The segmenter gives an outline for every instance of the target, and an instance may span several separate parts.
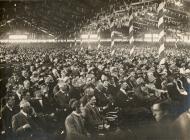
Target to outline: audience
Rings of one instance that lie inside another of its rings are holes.
[[[72,48],[65,45],[65,48],[60,44],[21,44],[15,47],[10,45],[7,48],[5,43],[0,46],[0,64],[4,68],[0,70],[8,73],[3,78],[5,92],[1,100],[1,106],[3,106],[1,113],[1,117],[3,121],[3,128],[1,132],[2,136],[9,140],[14,138],[19,140],[30,139],[53,139],[57,140],[62,139],[82,139],[105,138],[110,136],[110,132],[115,135],[127,132],[126,135],[120,135],[119,139],[125,138],[130,131],[130,137],[139,137],[139,131],[145,126],[149,128],[155,127],[151,130],[163,129],[160,125],[166,125],[162,122],[167,122],[167,127],[175,125],[178,129],[182,130],[182,123],[181,118],[184,118],[190,106],[189,101],[190,90],[189,89],[190,60],[188,57],[189,49],[185,47],[177,48],[168,47],[165,51],[166,56],[166,60],[164,64],[159,64],[158,51],[159,47],[151,47],[155,44],[145,44],[141,43],[136,47],[134,52],[130,54],[131,47],[125,45],[119,44],[112,48],[103,44],[99,49],[92,45],[90,49],[86,45],[78,46]],[[158,135],[151,131],[143,135],[147,138]],[[147,125],[154,123],[156,125]],[[115,50],[114,54],[111,52]],[[188,118],[186,120],[188,125]]]

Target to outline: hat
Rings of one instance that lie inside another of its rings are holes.
[[[69,105],[72,110],[73,108],[74,110],[75,106],[76,108],[79,103],[79,101],[77,99],[73,98],[69,101]]]

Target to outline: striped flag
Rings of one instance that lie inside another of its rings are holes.
[[[111,48],[114,47],[115,41],[114,39],[115,31],[112,31],[111,34]]]
[[[135,46],[133,46],[130,51],[130,55],[132,55],[135,49]]]
[[[158,29],[164,22],[164,17],[160,17],[162,18],[159,18],[158,25]]]
[[[130,26],[129,30],[129,34],[134,30],[133,26],[134,25]]]
[[[77,40],[75,36],[75,48],[77,45]]]
[[[165,56],[164,49],[165,51],[165,40],[166,42],[165,38],[165,34],[164,25],[165,27],[164,22],[164,17],[165,13],[160,11],[164,10],[165,4],[165,2],[161,2],[163,3],[160,3],[158,8],[157,11],[159,16],[158,27],[160,31],[159,36],[159,41],[160,47],[158,51],[158,56],[160,60],[160,64],[159,62],[160,65],[165,64],[166,59]]]
[[[101,39],[100,35],[101,31],[101,28],[98,28],[97,32],[98,38],[98,49],[100,49],[101,45]]]
[[[165,64],[166,60],[166,58],[162,58],[159,63],[159,65],[161,65]]]
[[[159,50],[158,55],[159,53],[159,57],[164,50],[165,50],[165,46],[164,43],[160,46]]]
[[[115,53],[115,49],[111,52],[111,56],[113,56]]]
[[[80,44],[81,46],[83,43],[83,39],[81,37]]]
[[[111,38],[113,38],[114,37],[115,31],[112,31],[111,34]]]
[[[133,19],[133,15],[131,14],[129,18],[129,24]]]
[[[178,40],[176,40],[175,45],[176,48],[178,48],[177,44],[178,42]]]
[[[134,41],[135,41],[133,36],[132,36],[129,41],[130,44],[134,43]]]
[[[111,47],[113,47],[115,43],[113,40],[111,43]]]
[[[165,35],[165,31],[163,29],[159,34],[159,42]]]
[[[158,8],[157,9],[158,14],[165,6],[165,4],[167,3],[163,2],[161,3],[160,3]]]
[[[98,51],[100,49],[101,45],[99,43],[98,46]]]

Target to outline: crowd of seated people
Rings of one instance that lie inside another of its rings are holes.
[[[103,46],[99,48],[75,46],[71,47],[65,45],[47,44],[23,44],[15,46],[3,44],[0,48],[1,82],[5,86],[1,93],[1,127],[1,138],[9,140],[42,140],[55,140],[66,139],[70,140],[81,139],[133,139],[137,140],[158,139],[182,139],[187,140],[189,136],[188,130],[190,129],[188,125],[190,121],[189,105],[190,83],[190,59],[187,57],[190,51],[186,48],[182,49],[178,48],[169,48],[165,50],[166,60],[163,64],[159,64],[158,47],[150,46],[137,46],[134,52],[130,53],[131,48],[126,45],[122,45],[114,48],[107,46]]]

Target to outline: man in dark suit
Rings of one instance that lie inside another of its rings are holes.
[[[20,107],[21,109],[19,113],[18,113],[12,117],[12,125],[13,131],[17,137],[18,140],[32,140],[36,138],[40,139],[40,133],[42,132],[40,128],[35,122],[33,118],[33,113],[34,113],[32,108],[31,107],[29,102],[23,100],[22,102],[21,100]]]
[[[12,124],[12,116],[16,113],[14,108],[15,102],[14,97],[7,97],[7,102],[2,111],[2,118],[3,130],[4,131],[0,132],[5,134],[6,140],[12,140],[13,138],[12,127],[11,122]]]
[[[22,86],[18,86],[14,95],[15,101],[15,107],[17,112],[19,112],[20,108],[20,106],[19,105],[21,100],[22,100],[24,92],[24,87]]]
[[[30,102],[35,111],[37,115],[36,120],[40,125],[43,129],[44,130],[48,132],[51,130],[52,126],[53,124],[54,126],[54,120],[56,119],[55,116],[55,110],[52,104],[47,97],[44,96],[41,90],[39,90],[35,92],[35,98],[32,100]]]
[[[127,105],[129,101],[129,94],[126,90],[128,85],[127,84],[126,82],[123,82],[120,89],[117,93],[116,98],[116,105],[123,108],[126,107],[127,107]]]
[[[52,111],[51,104],[45,96],[43,96],[43,94],[41,90],[39,90],[35,92],[35,97],[32,101],[31,99],[31,104],[33,108],[34,108],[36,113],[38,113],[45,114],[50,112],[48,111]]]
[[[87,131],[85,127],[85,122],[82,116],[82,114],[79,101],[78,101],[75,99],[71,99],[69,103],[71,108],[73,109],[73,112],[67,117],[65,121],[66,133],[66,139],[69,140],[84,140],[88,138],[87,135]]]
[[[88,96],[87,94],[87,101],[88,101],[86,105],[85,106],[85,114],[86,126],[90,134],[91,133],[92,135],[96,135],[98,131],[98,127],[99,129],[102,125],[103,127],[103,117],[101,116],[99,111],[97,107],[96,106],[96,99],[94,95],[93,94],[89,94]],[[91,90],[93,90],[92,88]]]
[[[64,122],[66,117],[70,113],[69,102],[71,98],[69,92],[68,93],[68,88],[67,84],[63,83],[59,83],[59,90],[54,96],[55,101],[56,105],[56,115],[59,122]]]
[[[111,107],[115,104],[114,103],[113,97],[109,89],[109,85],[108,81],[104,81],[103,85],[102,83],[99,83],[96,87],[94,93],[95,91],[95,96],[97,101],[96,103],[97,107],[98,107],[102,110],[107,111],[111,109],[113,108]]]

